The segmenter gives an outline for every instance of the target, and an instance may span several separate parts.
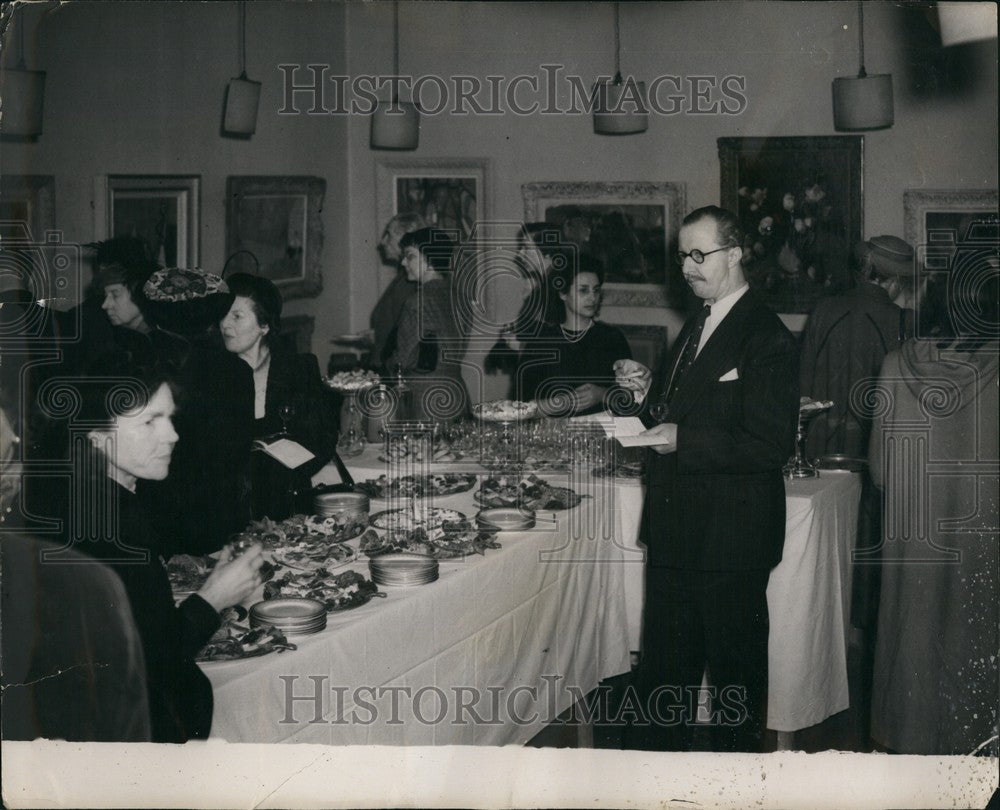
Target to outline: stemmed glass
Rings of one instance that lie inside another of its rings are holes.
[[[295,409],[294,405],[287,403],[280,405],[278,414],[282,423],[282,427],[279,436],[289,436],[289,422],[295,417]]]
[[[659,423],[663,423],[667,420],[669,411],[666,399],[661,397],[650,406],[649,412],[651,417]]]

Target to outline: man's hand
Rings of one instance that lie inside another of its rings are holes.
[[[651,384],[652,375],[649,369],[642,364],[630,359],[616,360],[613,366],[616,384],[620,387],[633,392],[636,402],[643,402]]]
[[[677,448],[677,425],[674,423],[664,423],[655,426],[638,435],[642,437],[653,436],[660,438],[662,442],[649,447],[659,454],[665,454],[676,452]]]

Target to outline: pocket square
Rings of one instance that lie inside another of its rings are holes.
[[[739,378],[738,370],[734,368],[727,372],[719,378],[718,382],[725,382],[738,380]]]

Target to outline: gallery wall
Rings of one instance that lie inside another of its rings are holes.
[[[316,315],[313,350],[325,360],[332,335],[366,328],[370,310],[393,272],[378,261],[376,246],[383,224],[377,208],[376,164],[378,160],[490,158],[486,195],[491,217],[516,221],[524,216],[520,185],[534,181],[672,181],[686,184],[688,208],[719,201],[718,137],[833,134],[830,86],[833,77],[857,73],[856,4],[843,2],[730,2],[622,3],[622,70],[648,82],[661,75],[745,78],[746,107],[738,113],[652,115],[647,133],[625,137],[597,136],[587,115],[425,115],[417,151],[397,154],[371,151],[366,116],[281,114],[284,78],[278,64],[329,65],[329,74],[387,74],[392,66],[391,3],[248,3],[247,72],[264,83],[256,136],[246,142],[219,136],[224,84],[239,72],[236,3],[99,3],[42,4],[28,10],[26,56],[29,66],[47,71],[44,133],[35,144],[3,143],[0,170],[56,176],[56,222],[68,241],[89,242],[100,229],[95,220],[95,179],[108,174],[197,174],[201,176],[201,265],[217,272],[225,259],[225,177],[240,174],[315,175],[326,179],[322,295],[289,303],[287,312]],[[864,135],[864,234],[902,233],[904,188],[996,188],[997,165],[996,41],[941,51],[925,8],[885,3],[865,3],[866,62],[869,72],[892,72],[895,91],[895,126]],[[400,6],[400,72],[411,75],[544,76],[541,65],[557,65],[589,84],[614,70],[611,3],[472,3],[402,2]],[[655,309],[627,312],[607,308],[606,320],[676,324],[677,316]]]
[[[347,133],[343,118],[278,115],[283,91],[276,63],[304,61],[330,64],[335,71],[344,72],[344,4],[251,2],[247,14],[247,76],[263,82],[257,132],[250,141],[220,137],[225,84],[239,73],[238,3],[97,2],[37,5],[28,9],[26,60],[30,67],[47,71],[43,133],[35,144],[3,143],[0,147],[0,168],[4,174],[54,174],[56,181],[56,223],[66,241],[86,244],[105,232],[94,216],[103,210],[103,184],[105,175],[201,175],[200,265],[219,273],[226,259],[226,177],[232,175],[314,175],[326,180],[326,199],[322,214],[325,242],[323,250],[325,285],[319,298],[290,301],[286,314],[316,314],[317,324],[344,325],[351,318],[344,288],[348,274]],[[4,64],[16,54],[5,47]]]

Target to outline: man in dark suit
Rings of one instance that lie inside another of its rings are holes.
[[[761,751],[766,711],[768,618],[766,594],[769,572],[781,559],[785,527],[785,496],[782,469],[793,449],[798,403],[797,353],[794,338],[775,315],[749,290],[742,271],[742,237],[735,215],[711,205],[687,215],[679,235],[679,257],[687,283],[705,305],[683,328],[666,363],[665,376],[646,394],[648,435],[661,441],[651,449],[642,534],[648,549],[642,661],[636,687],[652,722],[633,726],[626,738],[626,747],[685,751],[692,743],[693,706],[706,668],[713,693],[713,748],[728,751]]]

